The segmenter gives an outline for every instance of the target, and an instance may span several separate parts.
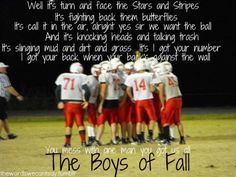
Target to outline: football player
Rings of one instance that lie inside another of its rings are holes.
[[[101,64],[102,70],[101,68],[102,73],[99,75],[100,91],[100,98],[98,107],[98,111],[99,115],[97,119],[98,131],[97,130],[96,141],[96,145],[103,145],[100,141],[101,138],[103,134],[105,126],[105,121],[107,120],[111,127],[112,134],[112,138],[111,143],[115,145],[119,143],[116,139],[117,131],[118,116],[119,96],[119,78],[117,74],[116,73],[112,73],[112,68],[110,62],[106,62]]]
[[[154,105],[156,109],[156,116],[159,118],[157,123],[159,132],[158,134],[157,141],[163,141],[164,137],[163,132],[163,128],[161,124],[161,108],[163,104],[164,106],[164,97],[162,96],[163,94],[163,83],[161,83],[156,87],[158,87],[153,94],[154,97],[153,102],[154,100]],[[149,62],[151,71],[152,71],[155,76],[155,77],[159,77],[160,73],[159,74],[160,68],[160,63],[158,63],[155,59],[151,58],[149,58]]]
[[[177,76],[172,73],[172,68],[169,62],[163,62],[161,65],[160,78],[164,85],[165,103],[164,109],[162,111],[162,122],[164,133],[165,139],[166,139],[165,143],[170,144],[169,126],[173,124],[175,124],[177,127],[180,135],[180,139],[179,143],[181,144],[185,144],[184,133],[183,125],[182,125],[181,121],[182,101],[182,95],[180,90]]]
[[[136,139],[136,134],[135,125],[136,127],[135,120],[135,115],[134,111],[135,111],[134,107],[134,103],[130,100],[126,92],[122,93],[124,94],[122,99],[120,103],[119,110],[120,121],[121,125],[122,135],[122,144],[131,143]],[[124,66],[125,69],[124,80],[130,75],[134,73],[134,62],[127,62]],[[123,85],[121,86],[124,91],[126,90],[126,86],[125,84],[121,84]]]
[[[74,118],[79,131],[82,146],[86,147],[86,140],[84,124],[84,112],[85,110],[88,106],[88,102],[90,97],[90,93],[89,88],[87,84],[87,76],[83,74],[82,75],[83,69],[83,68],[81,64],[77,62],[76,63],[72,63],[70,67],[70,73],[63,73],[59,75],[55,82],[57,86],[56,91],[56,97],[58,101],[58,109],[64,109],[65,123],[66,128],[65,133],[65,142],[64,147],[71,147],[71,143],[72,129],[74,122]]]
[[[122,85],[124,85],[124,74],[123,69],[124,71],[124,65],[120,60],[120,59],[115,57],[110,60],[110,62],[112,70],[111,72],[118,75],[119,81],[119,101],[123,99],[124,94],[124,90],[122,89]],[[118,122],[116,130],[117,130],[116,135],[116,139],[120,145],[120,143],[126,144],[126,141],[123,133],[122,132],[124,132],[124,126],[122,125],[121,114],[122,111],[120,105],[119,103],[118,114]],[[121,131],[122,140],[119,135],[119,130],[121,130]]]
[[[155,109],[153,102],[153,96],[152,92],[156,91],[155,90],[154,84],[158,84],[161,82],[158,80],[153,78],[153,74],[145,71],[147,68],[145,61],[140,59],[135,62],[134,66],[136,73],[131,75],[126,78],[125,84],[127,87],[126,91],[131,100],[135,103],[136,123],[136,129],[138,141],[137,144],[143,143],[142,138],[141,131],[142,127],[142,123],[144,120],[144,115],[147,115],[149,123],[148,129],[149,138],[152,139],[153,135],[153,133],[154,125],[157,120]]]
[[[87,111],[88,115],[88,123],[89,125],[87,126],[88,138],[88,144],[90,145],[96,140],[95,129],[97,119],[96,118],[97,100],[99,92],[99,85],[98,78],[101,73],[101,66],[98,64],[96,64],[91,67],[91,73],[92,75],[87,76],[88,83],[87,84],[89,88],[90,92],[89,104],[88,107]]]

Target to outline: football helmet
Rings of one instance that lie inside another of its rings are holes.
[[[134,62],[130,61],[132,62],[127,62],[124,66],[125,69],[132,70],[134,69]]]
[[[70,72],[73,73],[83,73],[83,67],[79,62],[74,62],[76,63],[72,63],[70,66]]]
[[[112,70],[112,68],[110,62],[109,61],[104,63],[101,65],[101,73],[106,73]]]
[[[170,62],[166,61],[162,63],[165,65],[166,69],[168,72],[172,72],[173,70],[173,68]]]
[[[134,64],[134,67],[135,71],[140,71],[148,69],[147,68],[146,63],[146,59],[141,59],[137,60]]]

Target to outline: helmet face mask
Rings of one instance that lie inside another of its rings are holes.
[[[70,72],[73,73],[83,73],[83,67],[79,62],[74,62],[76,63],[72,63],[70,66]]]
[[[130,75],[134,70],[134,62],[130,61],[132,62],[127,62],[124,66],[125,73],[128,75]]]
[[[92,66],[91,69],[91,74],[96,77],[100,75],[101,71],[101,65],[97,64],[96,64]]]

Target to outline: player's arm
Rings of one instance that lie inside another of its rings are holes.
[[[126,91],[127,95],[129,96],[130,100],[134,102],[133,96],[132,93],[132,87],[127,86]]]
[[[121,99],[120,102],[119,106],[120,104],[120,106],[123,105],[128,97],[127,93],[125,91],[124,94]]]
[[[82,105],[83,105],[84,110],[85,109],[88,107],[88,103],[91,93],[90,95],[90,90],[87,84],[83,84],[85,85],[82,85],[82,88],[84,92],[84,96],[85,100]]]
[[[127,86],[124,84],[120,84],[121,88],[124,92],[124,94],[121,99],[120,101],[120,105],[124,104],[125,100],[129,97],[128,96],[126,92],[126,90]]]
[[[120,86],[123,91],[125,91],[127,86],[123,83],[121,83]]]
[[[62,86],[63,82],[62,83],[64,76],[63,78],[63,74],[59,75],[55,82],[56,86],[55,91],[54,91],[57,103],[57,107],[58,109],[62,109],[64,108],[64,104],[62,100],[61,99]]]
[[[107,85],[104,81],[104,83],[101,83],[100,86],[100,100],[98,108],[98,113],[101,113],[102,111],[103,105],[104,103],[107,90]]]
[[[24,100],[23,96],[18,93],[13,86],[11,86],[11,85],[7,87],[7,91],[11,94],[15,96],[17,99],[17,100],[22,101]]]
[[[61,99],[61,85],[57,85],[57,87],[55,89],[55,95],[57,103],[57,108],[59,109],[63,109],[64,108],[64,104]]]
[[[156,88],[154,84],[150,84],[150,90],[151,92],[155,92],[156,90]]]
[[[58,85],[55,89],[55,93],[56,101],[59,102],[61,101],[61,85]]]
[[[154,92],[158,93],[158,86],[161,82],[162,83],[159,77],[158,77],[154,74],[153,73],[151,82],[150,86],[150,90],[153,94]]]
[[[159,93],[159,97],[161,104],[161,110],[165,109],[164,108],[165,103],[164,94],[164,84],[162,83],[161,82],[158,86]]]

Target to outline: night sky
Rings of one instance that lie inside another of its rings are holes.
[[[233,3],[233,0],[217,1],[201,1],[197,16],[191,13],[188,13],[189,17],[185,17],[186,13],[181,16],[181,13],[177,14],[182,18],[187,18],[193,21],[212,21],[214,30],[201,34],[201,42],[221,45],[222,47],[219,53],[212,54],[210,62],[180,62],[182,61],[173,62],[174,73],[178,76],[181,90],[184,96],[184,102],[185,106],[221,106],[236,105],[236,90],[235,69],[235,64],[233,64],[236,57],[236,51],[235,34],[236,30],[235,25],[236,21],[235,19],[236,15]],[[41,89],[43,95],[53,97],[54,82],[57,76],[62,72],[67,72],[71,62],[56,62],[43,64],[38,62],[33,64],[28,64],[25,62],[21,62],[19,53],[15,54],[14,52],[4,53],[1,50],[0,55],[0,61],[10,65],[9,72],[8,72],[13,85],[27,96],[29,97],[33,94],[28,90],[36,90]],[[45,10],[35,12],[35,11],[29,12],[26,5],[26,0],[0,0],[0,19],[1,25],[0,38],[0,42],[15,45],[19,43],[25,43],[40,44],[44,43],[42,36],[39,31],[35,32],[29,32],[25,31],[21,32],[13,30],[13,21],[20,21],[27,23],[34,21],[43,21],[44,19],[51,18],[53,13],[51,13]],[[92,63],[93,62],[82,62],[85,68],[85,73],[89,73],[89,69]],[[132,47],[137,48],[137,43],[133,42]],[[120,59],[125,62],[125,57]],[[71,2],[77,2],[72,0],[71,0]]]

